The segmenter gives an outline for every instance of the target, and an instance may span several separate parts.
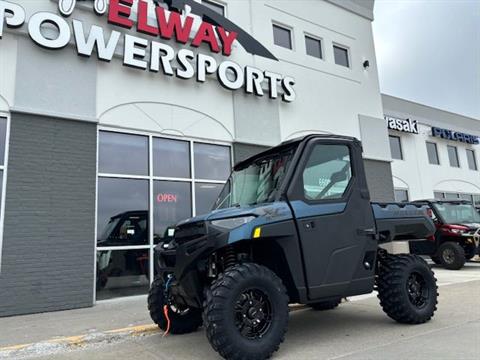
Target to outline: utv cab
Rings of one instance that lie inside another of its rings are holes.
[[[410,244],[410,249],[412,253],[420,255],[428,255],[436,264],[440,264],[447,269],[453,270],[457,270],[462,268],[467,260],[471,259],[479,252],[480,234],[480,215],[470,201],[456,200],[420,200],[413,203],[428,206],[429,214],[434,222],[436,227],[436,233],[426,241],[412,241]]]

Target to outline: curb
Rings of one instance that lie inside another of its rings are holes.
[[[22,358],[36,356],[46,356],[52,354],[79,349],[90,346],[105,344],[124,340],[129,337],[145,336],[163,332],[154,323],[147,325],[141,325],[116,329],[100,332],[93,332],[83,335],[63,337],[58,337],[47,340],[34,343],[19,344],[4,347],[0,347],[0,359]],[[293,312],[306,309],[305,305],[296,304],[290,306],[290,311]]]
[[[0,359],[10,359],[14,357],[44,356],[62,351],[66,351],[103,343],[108,343],[122,340],[128,337],[143,336],[162,332],[156,325],[140,325],[138,326],[129,327],[100,332],[94,332],[82,335],[65,337],[53,338],[48,340],[35,343],[31,343],[0,347]]]

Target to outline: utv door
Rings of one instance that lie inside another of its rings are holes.
[[[375,224],[364,173],[361,145],[358,141],[331,139],[313,139],[306,143],[287,194],[296,219],[304,260],[309,300],[338,296],[348,296],[373,291],[375,261],[377,246],[375,235]]]

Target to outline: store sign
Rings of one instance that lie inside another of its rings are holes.
[[[416,134],[419,134],[418,127],[418,123],[416,120],[406,119],[401,119],[389,116],[385,116],[385,120],[387,121],[387,125],[389,129],[404,132]]]
[[[176,194],[166,193],[161,193],[157,195],[157,202],[160,203],[176,203],[177,201],[177,196]]]
[[[123,64],[129,67],[158,72],[183,79],[195,78],[197,82],[204,83],[209,75],[216,76],[223,87],[230,90],[244,89],[246,93],[264,97],[266,91],[271,99],[281,98],[284,102],[292,102],[296,99],[295,80],[291,77],[249,66],[242,66],[232,61],[226,60],[218,61],[212,56],[200,53],[196,55],[186,46],[177,51],[171,46],[155,39],[173,40],[182,45],[197,48],[203,45],[207,45],[211,53],[228,57],[232,54],[233,45],[236,41],[249,53],[271,59],[278,60],[266,48],[245,31],[221,15],[203,5],[191,0],[153,0],[152,5],[146,0],[139,0],[136,15],[133,8],[134,0],[93,0],[93,9],[98,16],[107,15],[109,24],[150,36],[151,40],[114,30],[107,36],[103,27],[96,25],[86,25],[77,19],[67,20],[75,9],[76,0],[58,0],[58,6],[61,16],[51,12],[37,12],[27,20],[25,11],[21,6],[10,1],[0,0],[0,39],[2,38],[4,25],[10,28],[18,28],[28,22],[28,34],[35,43],[44,48],[54,50],[65,48],[73,38],[78,56],[91,57],[95,49],[98,60],[110,62],[119,47],[123,42]],[[47,34],[45,25],[54,25],[55,35]],[[198,27],[194,26],[197,19],[190,14],[200,16],[201,21]],[[161,7],[160,2],[168,5],[168,10]],[[280,95],[278,90],[280,86],[284,92]]]
[[[457,141],[475,145],[480,144],[480,137],[478,136],[464,133],[452,131],[453,130],[444,129],[436,127],[432,127],[432,136],[449,140]]]

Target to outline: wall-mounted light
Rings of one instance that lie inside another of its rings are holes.
[[[363,65],[364,69],[368,69],[370,67],[370,63],[369,60],[365,60],[363,63]]]

